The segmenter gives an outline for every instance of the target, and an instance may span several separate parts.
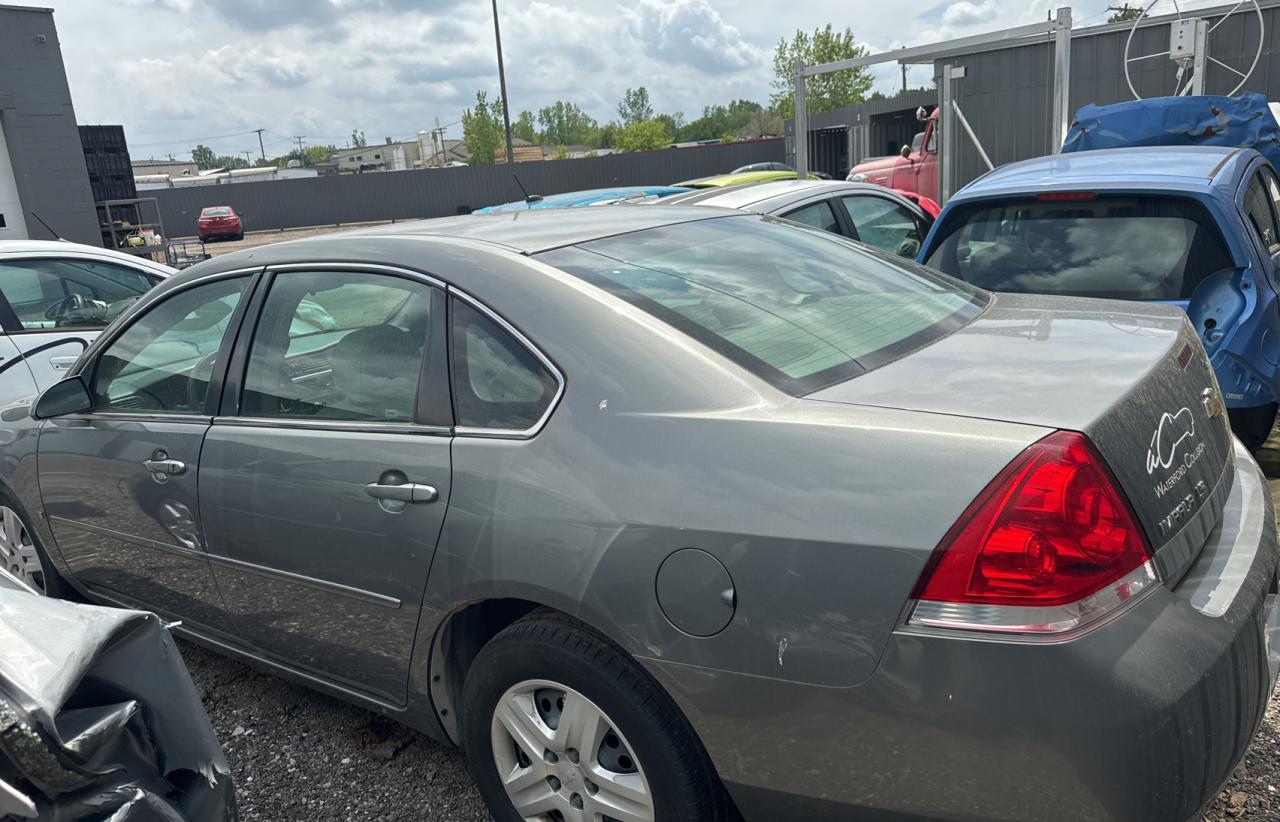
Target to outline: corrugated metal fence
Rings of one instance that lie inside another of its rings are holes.
[[[746,164],[784,160],[782,138],[566,160],[375,173],[145,191],[144,196],[156,197],[166,232],[172,237],[195,235],[197,218],[203,206],[230,205],[242,216],[249,231],[372,221],[448,216],[523,197],[512,173],[531,194],[545,195],[621,185],[662,185],[725,172]]]

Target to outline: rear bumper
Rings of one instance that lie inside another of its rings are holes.
[[[198,228],[198,233],[201,238],[224,236],[234,236],[242,233],[242,227],[239,225],[221,225],[217,226],[206,226]]]
[[[876,674],[854,688],[828,688],[652,661],[648,663],[688,714],[746,819],[871,820],[1083,820],[1103,822],[1170,822],[1192,818],[1216,793],[1251,742],[1277,678],[1280,638],[1267,646],[1280,623],[1276,607],[1277,542],[1274,510],[1266,481],[1238,442],[1235,482],[1223,521],[1186,577],[1174,587],[1158,586],[1113,620],[1072,641],[1035,644],[899,632],[891,638]]]

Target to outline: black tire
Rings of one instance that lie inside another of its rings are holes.
[[[79,602],[84,602],[85,598],[62,577],[52,562],[39,535],[31,526],[32,519],[27,511],[7,489],[0,488],[0,504],[13,510],[18,514],[24,528],[31,539],[41,563],[45,595],[55,598]]]
[[[1233,433],[1237,436],[1250,452],[1256,452],[1267,442],[1276,421],[1278,403],[1271,403],[1266,405],[1244,408],[1227,409]]]
[[[479,652],[467,675],[462,703],[463,743],[471,773],[496,822],[520,822],[521,818],[509,801],[494,760],[491,725],[494,707],[510,687],[527,680],[550,680],[575,689],[601,709],[632,748],[652,792],[656,819],[666,822],[729,822],[737,817],[707,755],[686,719],[648,673],[608,639],[569,617],[557,613],[538,611],[510,625]]]

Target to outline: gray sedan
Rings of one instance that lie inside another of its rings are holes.
[[[1276,620],[1277,550],[1273,508],[1257,466],[1230,436],[1207,359],[1183,313],[1167,307],[988,293],[837,236],[755,214],[707,208],[605,207],[444,219],[299,241],[222,256],[166,280],[111,326],[33,410],[39,421],[15,422],[2,470],[4,503],[22,516],[12,532],[37,547],[49,591],[71,586],[99,601],[144,606],[178,620],[185,635],[463,746],[480,790],[501,822],[836,819],[1183,820],[1193,815],[1231,772],[1261,719],[1277,670],[1267,651]],[[334,321],[317,328],[293,320],[316,305]]]

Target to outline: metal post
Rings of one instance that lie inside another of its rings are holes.
[[[260,152],[262,160],[265,164],[266,159],[265,154],[265,150],[262,135],[264,129],[259,128],[254,131],[257,133],[260,145]]]
[[[808,172],[808,130],[805,92],[806,80],[803,72],[804,65],[798,62],[795,67],[794,86],[794,126],[795,164],[798,179],[806,179]]]
[[[954,100],[952,84],[953,65],[945,63],[942,67],[941,81],[939,87],[939,103],[940,109],[938,127],[940,134],[939,156],[940,174],[940,202],[945,203],[954,192],[956,177],[957,154],[954,136]]]
[[[505,132],[506,160],[508,164],[514,163],[513,151],[512,134],[509,116],[509,107],[501,42],[497,4],[497,0],[492,0],[493,13],[498,64],[503,119]]]
[[[1070,78],[1072,11],[1069,7],[1057,8],[1055,17],[1054,40],[1054,68],[1053,107],[1051,115],[1051,127],[1048,132],[1051,144],[1048,148],[1048,153],[1059,153],[1067,135],[1071,121],[1070,100]]]
[[[1204,94],[1205,76],[1208,61],[1207,46],[1208,20],[1198,18],[1195,22],[1193,64],[1191,83],[1191,94],[1199,96]]]
[[[988,171],[994,170],[994,166],[977,136],[965,117],[959,105],[953,98],[951,102],[954,113],[959,122],[969,137],[984,163],[987,167]]]

